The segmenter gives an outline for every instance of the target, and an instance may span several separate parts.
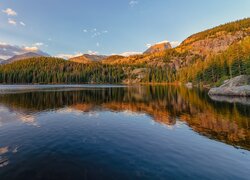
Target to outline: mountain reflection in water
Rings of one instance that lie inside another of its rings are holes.
[[[109,88],[89,88],[84,90],[68,91],[45,91],[5,94],[0,95],[0,104],[1,108],[6,108],[11,112],[16,112],[22,122],[38,126],[35,119],[37,113],[49,111],[69,110],[76,110],[81,113],[90,112],[107,111],[121,112],[126,111],[146,114],[152,117],[155,122],[170,126],[175,125],[177,121],[181,121],[185,123],[195,131],[209,138],[217,140],[231,145],[250,150],[250,106],[237,103],[216,102],[209,98],[206,92],[198,90],[189,90],[185,88],[169,86],[139,86],[141,87]],[[1,117],[0,123],[4,125],[3,121]],[[18,119],[14,117],[12,119]]]

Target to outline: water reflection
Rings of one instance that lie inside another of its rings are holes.
[[[53,91],[29,92],[13,94],[4,94],[0,95],[0,111],[1,115],[0,124],[3,125],[17,119],[25,123],[39,127],[39,123],[36,121],[36,117],[40,112],[55,111],[76,111],[79,113],[88,113],[96,117],[98,111],[106,111],[138,113],[146,114],[152,117],[155,122],[170,126],[176,125],[177,121],[181,121],[185,123],[195,131],[207,137],[236,146],[250,150],[250,106],[245,104],[221,102],[214,101],[207,96],[206,93],[195,89],[189,90],[185,88],[169,86],[142,86],[138,87],[114,88],[91,88],[83,90],[71,91]]]

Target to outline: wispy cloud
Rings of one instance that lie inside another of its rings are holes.
[[[20,25],[25,26],[27,25],[23,22],[21,21],[20,21]]]
[[[30,51],[35,52],[39,50],[38,47],[34,46],[29,46],[31,47],[28,46],[24,47],[25,52],[26,51]]]
[[[156,43],[150,44],[152,43],[148,43],[147,42],[146,47],[149,48],[153,45],[165,43],[170,43],[173,48],[179,46],[180,44],[180,42],[178,41],[173,41],[163,40],[165,41],[161,41]]]
[[[39,46],[30,45],[32,46],[27,46],[25,45],[21,46],[11,45],[7,43],[3,42],[0,42],[0,58],[3,59],[7,59],[15,55],[19,55],[27,52],[41,52],[38,47]]]
[[[129,56],[134,55],[139,55],[143,53],[141,52],[136,52],[130,51],[129,52],[125,52],[118,54],[122,56],[127,56],[125,57]]]
[[[8,23],[12,25],[16,25],[18,23],[14,20],[9,18],[8,21]]]
[[[32,44],[35,46],[43,46],[45,44],[41,42],[37,42],[37,43]]]
[[[84,55],[83,53],[77,52],[73,54],[63,54],[65,53],[56,55],[56,57],[60,58],[67,59],[67,60],[72,58],[77,57]],[[87,54],[92,55],[98,55],[99,53],[100,52],[89,50],[88,49]]]
[[[99,30],[96,28],[92,28],[94,29],[83,29],[84,34],[85,33],[87,33],[93,38],[95,38],[103,35],[108,33],[108,31],[106,30]]]
[[[98,55],[99,53],[100,52],[89,50],[88,49],[88,54],[93,55]]]
[[[66,60],[76,57],[84,55],[81,53],[76,53],[74,54],[60,54],[56,55],[56,57],[64,59],[68,59]]]
[[[137,0],[131,0],[129,3],[130,7],[133,7],[139,3],[139,1]]]
[[[95,29],[93,30],[95,30],[93,34],[92,33],[92,38],[94,38],[102,35],[108,33],[108,31],[106,30],[102,31],[98,31]]]
[[[8,8],[2,11],[2,12],[8,15],[9,16],[16,16],[17,14],[17,12],[16,12],[10,8]]]
[[[180,45],[180,42],[178,41],[171,41],[170,43],[172,47],[176,47]]]

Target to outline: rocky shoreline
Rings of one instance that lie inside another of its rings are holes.
[[[246,97],[250,97],[250,76],[246,75],[242,75],[231,79],[224,82],[224,84],[219,87],[213,88],[211,88],[208,94],[211,96],[215,96],[213,95],[220,96],[235,96]]]

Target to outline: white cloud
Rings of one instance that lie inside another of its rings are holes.
[[[32,45],[37,46],[43,46],[45,44],[41,42],[38,42]]]
[[[165,41],[161,41],[153,44],[150,43],[146,44],[146,47],[149,48],[153,45],[156,44],[154,45],[166,43],[170,43],[172,47],[176,47],[181,44],[180,43],[179,41],[173,41],[163,40]]]
[[[38,51],[38,47],[34,46],[29,47],[27,46],[23,48],[25,49],[23,50],[28,51]]]
[[[169,41],[167,40],[163,40],[165,41],[161,41],[154,44],[158,44],[169,43]]]
[[[23,22],[21,21],[20,21],[20,25],[25,26],[27,25]]]
[[[93,55],[98,55],[99,53],[100,52],[89,50],[88,49],[88,54]]]
[[[124,52],[118,55],[124,56],[128,57],[127,56],[135,55],[139,55],[143,53],[141,52]]]
[[[171,41],[170,43],[172,47],[176,47],[180,45],[180,42],[178,41]]]
[[[1,42],[0,40],[0,47],[1,45],[6,46],[8,44],[5,42]]]
[[[67,59],[67,60],[72,58],[77,57],[84,55],[83,53],[77,52],[73,54],[59,54],[54,57],[56,57],[60,58]],[[88,50],[87,54],[92,55],[98,55],[99,53],[100,52],[89,50]]]
[[[4,42],[0,42],[0,58],[3,59],[7,59],[14,56],[14,55],[18,55],[29,52],[35,52],[41,54],[43,54],[43,52],[38,49],[39,48],[34,46],[34,45],[29,46],[23,45],[24,46],[11,45]]]
[[[56,55],[56,57],[66,59],[70,59],[76,57],[84,55],[81,53],[76,53],[74,54],[60,54]]]
[[[162,41],[155,44],[169,43],[170,43],[172,47],[176,47],[181,43],[177,41],[172,41],[164,40],[166,41]]]
[[[10,8],[8,8],[2,11],[3,12],[9,16],[16,16],[17,14],[15,11]]]
[[[139,1],[137,0],[131,0],[129,3],[130,7],[133,7],[139,3]]]
[[[98,43],[97,41],[96,46],[99,47],[100,45],[99,41]]]
[[[17,24],[15,20],[9,18],[8,21],[8,23],[12,25],[16,25]]]
[[[102,34],[99,32],[95,32],[92,36],[92,38],[100,36]]]
[[[89,33],[93,39],[94,38],[95,38],[103,35],[108,33],[108,30],[99,30],[96,28],[92,28],[94,29],[83,29],[84,34],[85,33]]]

